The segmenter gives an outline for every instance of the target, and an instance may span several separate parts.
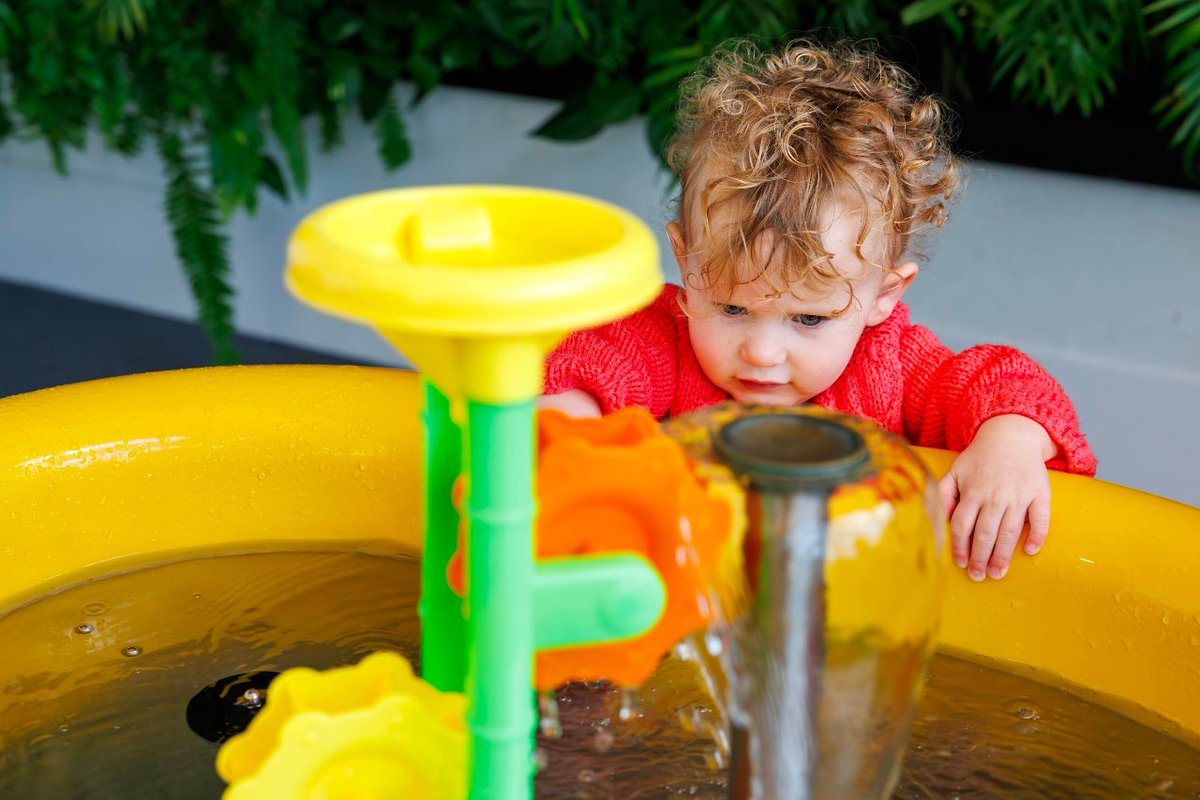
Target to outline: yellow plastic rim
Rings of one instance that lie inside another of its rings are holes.
[[[455,337],[517,336],[579,329],[620,317],[649,304],[661,287],[657,243],[646,224],[619,207],[579,195],[543,189],[472,185],[398,189],[360,195],[322,207],[302,221],[289,241],[286,283],[297,296],[323,310],[392,331]]]
[[[355,367],[293,366],[220,368],[149,374],[71,385],[0,400],[0,558],[0,612],[85,578],[205,553],[262,551],[336,541],[419,548],[421,442],[419,381],[413,372]],[[1006,579],[975,584],[956,569],[949,582],[940,643],[948,650],[1009,663],[1098,692],[1137,715],[1200,737],[1200,509],[1101,481],[1055,473],[1052,528],[1046,547],[1037,557],[1018,556]],[[952,454],[922,449],[921,456],[940,475]]]

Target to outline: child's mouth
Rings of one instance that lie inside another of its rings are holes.
[[[745,391],[756,392],[769,392],[773,390],[786,385],[785,383],[754,381],[752,380],[738,379],[738,382]]]

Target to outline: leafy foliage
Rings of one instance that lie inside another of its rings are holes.
[[[1156,106],[1163,124],[1176,127],[1171,144],[1183,147],[1185,164],[1194,175],[1200,165],[1200,3],[1195,0],[1159,0],[1145,7],[1146,14],[1160,21],[1150,30],[1151,35],[1161,36],[1164,41],[1163,53],[1169,66],[1166,75],[1168,93]]]
[[[415,103],[444,82],[515,70],[544,75],[563,103],[534,133],[562,141],[586,139],[610,125],[643,115],[650,145],[660,155],[671,133],[679,83],[715,45],[731,37],[750,37],[769,45],[803,30],[829,36],[912,38],[939,43],[944,71],[953,75],[973,60],[987,59],[994,79],[1015,97],[1059,112],[1073,105],[1086,115],[1102,105],[1130,70],[1162,69],[1165,92],[1156,110],[1192,174],[1200,164],[1200,0],[1004,0],[502,0],[388,0],[173,0],[0,0],[0,142],[12,136],[44,140],[59,171],[66,172],[68,151],[84,147],[90,131],[98,134],[107,148],[132,156],[151,140],[164,163],[166,212],[179,257],[218,361],[235,359],[226,222],[238,211],[255,212],[261,188],[286,198],[307,186],[309,148],[304,121],[315,119],[318,148],[338,147],[346,121],[354,115],[374,128],[382,165],[393,170],[412,157],[401,97]]]

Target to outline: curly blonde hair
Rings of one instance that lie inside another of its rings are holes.
[[[941,226],[948,215],[947,205],[958,185],[958,166],[946,143],[945,114],[937,98],[919,93],[914,78],[864,45],[846,42],[825,46],[798,39],[776,53],[762,53],[750,42],[739,41],[720,47],[681,88],[677,133],[668,150],[668,161],[681,178],[680,215],[691,248],[699,232],[688,231],[690,211],[697,210],[707,244],[707,258],[700,276],[706,288],[732,290],[736,285],[763,278],[776,293],[798,284],[826,284],[847,277],[839,274],[821,240],[821,213],[835,203],[852,204],[862,219],[856,249],[864,263],[875,263],[862,251],[875,224],[884,236],[883,269],[889,269],[912,245],[912,237],[922,229]],[[765,256],[753,246],[765,232],[772,233],[771,250]],[[724,206],[730,211],[719,230],[714,230],[713,213]],[[737,265],[750,264],[750,275]]]

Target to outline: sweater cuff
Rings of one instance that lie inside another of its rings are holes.
[[[546,360],[543,387],[543,394],[556,394],[576,389],[585,391],[597,400],[603,415],[630,405],[649,407],[649,397],[647,392],[641,391],[628,374],[625,381],[614,380],[612,354],[599,358],[587,352],[569,352],[559,350],[552,353]]]
[[[1045,462],[1047,468],[1090,476],[1095,474],[1098,462],[1079,427],[1077,418],[1073,408],[1061,393],[1026,391],[1017,396],[992,397],[985,407],[977,403],[963,415],[963,426],[960,431],[964,444],[972,441],[980,426],[988,419],[1007,414],[1022,415],[1041,425],[1057,448],[1057,455]]]

